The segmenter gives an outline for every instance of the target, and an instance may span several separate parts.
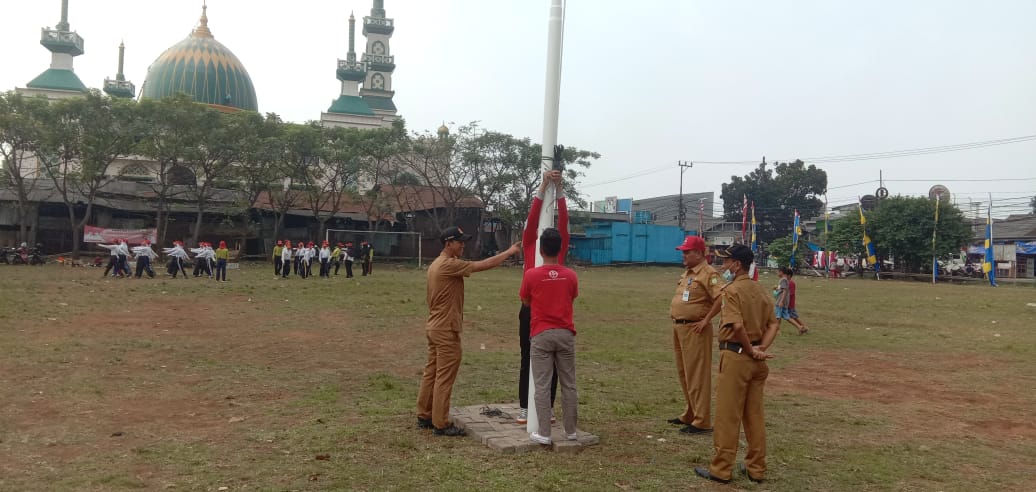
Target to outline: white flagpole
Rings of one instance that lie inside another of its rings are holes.
[[[541,155],[544,170],[553,169],[554,148],[557,142],[559,114],[564,14],[563,0],[551,0],[548,27],[548,40],[544,105],[544,113]],[[546,189],[537,234],[538,239],[545,228],[553,227],[555,210],[556,189],[549,185]],[[535,404],[535,384],[530,363],[528,402],[528,416],[527,429],[529,433],[538,432],[539,428]],[[539,253],[539,240],[537,240],[536,266],[543,265],[543,260]]]

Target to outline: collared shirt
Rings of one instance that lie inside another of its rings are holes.
[[[670,307],[670,315],[672,319],[689,320],[699,320],[705,317],[711,308],[715,300],[720,297],[723,284],[719,275],[712,266],[703,261],[696,266],[685,271],[679,280]]]
[[[756,341],[761,339],[768,323],[776,321],[772,296],[768,294],[758,282],[754,281],[745,273],[741,273],[730,283],[725,286],[722,290],[723,307],[721,313],[721,322],[718,339],[722,341],[738,343],[733,334],[733,324],[742,322],[749,340]]]
[[[472,263],[450,255],[444,250],[441,255],[433,261],[428,270],[427,277],[427,304],[429,308],[429,315],[426,325],[426,330],[437,330],[461,332],[463,323],[464,295],[464,278],[471,275],[473,268]]]

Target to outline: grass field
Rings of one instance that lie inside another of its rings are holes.
[[[679,268],[580,269],[581,295],[576,306],[580,427],[601,436],[601,444],[574,456],[542,452],[502,456],[470,439],[438,438],[415,428],[413,406],[425,354],[423,330],[425,283],[423,272],[381,265],[372,278],[274,280],[271,268],[245,265],[225,285],[197,279],[108,280],[96,268],[0,267],[0,490],[733,490],[1032,490],[1036,472],[1036,309],[1036,288],[941,285],[894,281],[798,279],[799,311],[813,332],[799,337],[788,324],[775,343],[766,390],[769,481],[759,486],[741,477],[722,487],[694,477],[692,466],[706,463],[713,453],[711,436],[685,436],[664,421],[683,410],[672,354],[668,304]],[[453,396],[454,405],[491,404],[516,400],[518,268],[500,268],[468,279],[463,363]]]

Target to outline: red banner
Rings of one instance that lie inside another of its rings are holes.
[[[157,241],[157,229],[152,228],[146,229],[113,229],[96,227],[88,225],[84,227],[84,234],[83,241],[87,243],[113,243],[119,239],[124,239],[130,244],[141,244],[145,239],[149,240],[153,243]]]

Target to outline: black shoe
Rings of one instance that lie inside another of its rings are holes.
[[[437,436],[445,436],[454,437],[465,436],[466,434],[465,430],[458,428],[452,424],[447,427],[442,429],[438,428],[435,428],[432,433]]]
[[[687,425],[679,418],[675,418],[667,420],[667,423],[674,425]]]
[[[723,484],[727,484],[732,480],[726,479],[728,480],[721,479],[717,477],[711,475],[708,469],[700,467],[695,467],[694,471],[698,476]]]
[[[689,424],[680,429],[680,433],[691,434],[704,434],[711,433],[713,429],[707,429],[699,428],[693,425]]]
[[[431,419],[427,419],[418,417],[417,420],[417,427],[421,429],[430,429],[434,428],[434,426]]]
[[[745,465],[743,462],[737,464],[737,471],[747,477],[751,481],[757,483],[763,483],[765,479],[757,479],[753,477],[749,474]]]

